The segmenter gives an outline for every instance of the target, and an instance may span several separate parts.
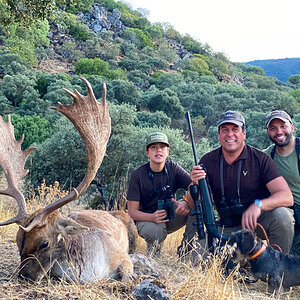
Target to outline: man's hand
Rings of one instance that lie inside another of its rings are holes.
[[[169,219],[164,219],[167,217],[167,213],[166,210],[159,210],[155,211],[152,215],[153,219],[153,222],[158,223],[164,223],[169,221]]]
[[[201,179],[205,178],[206,174],[204,170],[199,165],[195,165],[195,167],[194,165],[190,174],[190,177],[192,181],[194,184],[198,184],[198,181]]]
[[[176,201],[173,197],[172,200],[173,202],[177,207],[175,211],[178,215],[187,215],[189,213],[190,209],[190,208],[187,202],[185,201]]]
[[[257,226],[257,220],[261,213],[261,208],[254,204],[251,204],[248,209],[243,213],[241,223],[243,229],[250,230],[255,230]]]

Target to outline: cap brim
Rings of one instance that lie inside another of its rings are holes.
[[[218,125],[218,127],[223,124],[226,123],[230,123],[240,126],[244,126],[244,123],[236,120],[223,120],[225,121],[221,121]]]
[[[267,124],[266,122],[266,127],[268,127],[272,120],[277,119],[279,119],[285,122],[290,122],[291,124],[290,120],[287,119],[283,117],[279,116],[275,116],[271,118],[268,122]]]
[[[148,147],[153,144],[157,143],[161,143],[167,145],[169,148],[169,144],[165,142],[157,141],[153,142],[152,142],[146,145],[146,147]]]

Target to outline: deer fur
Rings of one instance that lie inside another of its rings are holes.
[[[129,215],[122,211],[115,211],[111,212],[92,210],[85,210],[69,214],[68,218],[62,217],[59,211],[55,211],[48,215],[44,226],[33,228],[30,232],[25,232],[21,227],[17,234],[17,243],[22,261],[19,274],[23,277],[35,281],[40,281],[47,273],[51,276],[69,281],[89,282],[94,280],[108,278],[116,278],[121,277],[123,281],[128,281],[133,274],[133,266],[128,253],[133,253],[136,247],[137,231],[135,226]]]
[[[106,85],[103,83],[102,101],[98,102],[94,95],[91,85],[85,78],[81,78],[85,84],[88,92],[87,96],[81,95],[77,90],[71,91],[65,90],[74,100],[72,105],[64,105],[58,102],[58,107],[51,108],[66,116],[73,124],[78,131],[85,145],[87,156],[87,167],[85,176],[77,187],[72,189],[69,194],[49,204],[44,208],[31,214],[27,212],[25,197],[17,183],[24,178],[29,171],[23,169],[27,158],[36,148],[32,147],[23,151],[21,147],[24,135],[17,141],[14,135],[14,129],[9,116],[6,123],[0,115],[0,164],[7,180],[7,186],[6,190],[0,190],[0,194],[9,196],[15,199],[18,205],[18,214],[10,219],[0,223],[0,227],[17,222],[19,229],[16,240],[21,258],[20,276],[35,281],[40,281],[46,274],[71,281],[88,282],[98,279],[120,276],[124,281],[128,281],[133,274],[133,266],[128,254],[135,250],[137,231],[132,219],[124,211],[116,211],[112,212],[89,210],[72,213],[67,219],[60,214],[59,208],[74,200],[84,193],[94,178],[104,157],[111,130],[111,122],[106,101]]]

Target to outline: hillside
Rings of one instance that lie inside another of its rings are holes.
[[[77,90],[82,94],[86,94],[86,88],[79,77],[86,77],[91,84],[97,99],[101,98],[103,83],[107,85],[107,96],[112,123],[112,131],[107,154],[94,182],[100,194],[87,204],[97,209],[110,199],[112,205],[122,200],[130,172],[145,161],[143,142],[150,131],[162,130],[168,135],[172,148],[169,157],[190,171],[193,161],[188,135],[188,128],[184,113],[190,111],[199,157],[218,145],[216,123],[221,113],[231,109],[242,112],[247,122],[247,143],[258,148],[265,148],[270,142],[265,132],[264,119],[267,112],[273,109],[284,109],[294,118],[296,131],[300,128],[299,88],[296,83],[284,82],[265,75],[263,70],[259,67],[231,62],[224,53],[216,52],[208,45],[186,34],[182,35],[170,24],[149,22],[146,16],[119,1],[109,0],[88,1],[76,0],[78,6],[62,6],[59,0],[56,7],[43,20],[38,17],[35,9],[27,19],[32,23],[23,25],[24,18],[19,19],[20,14],[12,15],[11,7],[0,4],[0,15],[8,17],[0,20],[0,112],[2,116],[11,114],[17,139],[24,133],[25,137],[22,145],[24,149],[34,145],[39,147],[32,155],[30,184],[37,187],[46,176],[47,183],[60,182],[67,186],[76,184],[85,172],[84,147],[76,134],[59,114],[48,108],[58,103],[70,104],[72,100],[62,89]],[[76,158],[69,163],[71,157]]]
[[[300,58],[286,58],[282,59],[277,59],[259,60],[255,60],[248,62],[244,63],[244,64],[258,67],[262,68],[267,76],[271,76],[276,78],[281,81],[286,82],[290,76],[297,74],[300,74]]]

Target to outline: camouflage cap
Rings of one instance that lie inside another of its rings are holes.
[[[169,146],[168,138],[165,133],[159,132],[155,132],[148,135],[146,142],[146,149],[150,144],[157,143],[163,143]]]
[[[239,113],[235,111],[226,111],[220,115],[220,119],[218,121],[217,125],[218,127],[223,124],[226,123],[231,123],[235,124],[239,126],[244,126],[245,124],[245,120],[243,116]]]
[[[278,110],[274,110],[266,116],[265,123],[266,127],[268,127],[270,123],[273,119],[279,119],[285,122],[290,122],[292,125],[292,120],[288,113],[284,112],[286,111]]]

